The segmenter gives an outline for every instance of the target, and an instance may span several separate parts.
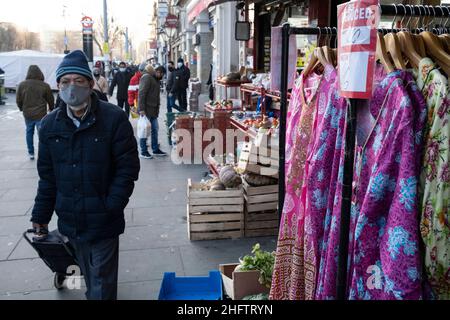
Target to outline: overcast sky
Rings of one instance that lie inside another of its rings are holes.
[[[81,30],[81,19],[83,14],[87,15],[93,18],[95,23],[103,13],[103,0],[10,0],[6,1],[2,0],[0,11],[0,22],[12,22],[27,28],[31,31],[42,32],[46,30],[64,30],[64,26],[69,30]],[[148,36],[150,29],[148,25],[152,11],[153,0],[108,0],[108,14],[116,19],[121,26],[128,26],[129,32],[133,37],[135,42],[140,42],[145,40]],[[65,19],[62,18],[63,10],[63,5],[67,6]],[[104,27],[93,25],[96,27]]]

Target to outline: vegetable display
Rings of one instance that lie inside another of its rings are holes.
[[[266,287],[270,288],[272,280],[272,276],[275,259],[275,255],[274,252],[269,252],[261,250],[260,244],[258,243],[253,246],[252,253],[254,255],[247,255],[240,259],[240,264],[236,267],[235,271],[251,271],[256,270],[260,272],[259,282]]]

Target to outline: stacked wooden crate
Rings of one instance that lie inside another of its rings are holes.
[[[244,236],[244,201],[242,188],[212,191],[200,191],[200,185],[192,183],[190,179],[188,181],[188,203],[187,208],[188,234],[190,240],[207,240],[233,238],[239,238]]]
[[[278,146],[262,146],[256,147],[254,142],[245,142],[241,151],[238,167],[243,172],[251,172],[260,175],[272,177],[278,179],[279,165],[279,155]]]
[[[245,204],[244,210],[245,224],[245,237],[270,236],[278,235],[279,226],[278,203],[278,184],[258,187],[251,186],[244,178],[243,180],[243,185]]]

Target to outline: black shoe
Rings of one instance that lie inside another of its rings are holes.
[[[164,152],[159,149],[155,151],[154,150],[153,155],[155,156],[164,157],[162,156],[167,156],[167,153]]]
[[[29,157],[30,160],[34,160],[35,159],[34,154],[31,154],[30,152]]]
[[[147,152],[143,153],[141,153],[140,156],[142,158],[149,159],[153,159],[153,156]]]

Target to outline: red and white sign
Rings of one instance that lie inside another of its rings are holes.
[[[81,21],[83,29],[83,34],[92,34],[93,30],[93,28],[92,28],[94,23],[91,17],[85,16],[84,16]]]
[[[178,22],[178,16],[172,14],[168,14],[165,21],[165,27],[168,28],[177,28]]]
[[[372,89],[376,58],[377,32],[380,16],[378,0],[354,0],[338,6],[338,51],[339,57],[338,66],[340,95],[348,98],[367,99],[372,96]]]

